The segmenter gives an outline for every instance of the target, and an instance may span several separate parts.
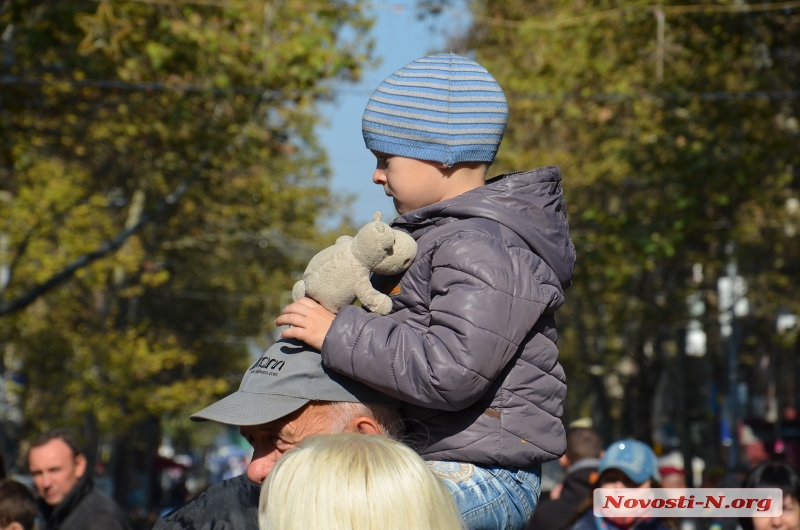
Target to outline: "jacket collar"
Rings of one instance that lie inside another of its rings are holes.
[[[66,496],[62,502],[53,507],[50,506],[41,499],[39,499],[40,510],[48,524],[48,526],[57,528],[93,490],[94,485],[88,469],[87,469],[83,477],[81,477],[74,487]]]

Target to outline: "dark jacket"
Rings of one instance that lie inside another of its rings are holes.
[[[571,530],[620,530],[608,521],[593,515],[591,507],[577,521],[571,528]],[[668,525],[666,525],[662,519],[656,518],[640,521],[632,526],[627,530],[674,530]]]
[[[578,461],[567,472],[559,498],[550,500],[543,500],[538,504],[528,527],[532,530],[567,530],[575,520],[578,511],[587,501],[593,489],[593,484],[597,477],[599,459],[590,458]]]
[[[49,506],[42,499],[38,500],[41,517],[41,530],[130,530],[131,527],[127,518],[119,506],[110,498],[96,489],[88,471],[78,482],[61,503],[54,507]]]
[[[197,497],[185,505],[177,509],[158,521],[153,530],[258,530],[257,512],[261,487],[248,479],[245,474],[213,485]]]
[[[452,460],[504,466],[525,466],[559,457],[565,451],[565,434],[561,419],[566,389],[564,370],[559,366],[554,313],[564,302],[563,290],[570,284],[575,261],[575,250],[569,236],[559,168],[550,167],[503,175],[478,188],[398,217],[391,225],[412,235],[418,245],[417,257],[402,278],[375,277],[373,281],[380,291],[394,293],[391,315],[381,316],[350,305],[339,311],[323,343],[322,354],[324,365],[403,401],[411,441],[427,460]]]

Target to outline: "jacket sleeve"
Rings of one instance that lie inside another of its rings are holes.
[[[322,357],[326,366],[408,403],[441,410],[462,410],[472,405],[482,396],[512,358],[542,313],[563,298],[558,287],[540,283],[535,273],[537,266],[547,267],[542,260],[529,253],[523,259],[518,249],[508,248],[500,239],[473,236],[448,239],[432,251],[429,301],[430,324],[425,328],[386,316],[375,315],[355,306],[345,306],[335,318],[323,344]],[[539,263],[530,263],[530,256],[534,256]]]

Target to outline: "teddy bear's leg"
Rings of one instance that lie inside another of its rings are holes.
[[[293,287],[292,291],[292,295],[294,302],[305,296],[306,293],[304,280],[298,280]]]
[[[392,304],[391,299],[386,295],[381,293],[373,288],[368,278],[359,281],[356,286],[356,295],[364,307],[374,313],[382,315],[386,315],[391,312]]]

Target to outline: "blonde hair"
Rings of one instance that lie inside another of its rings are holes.
[[[421,458],[407,446],[383,436],[352,433],[318,435],[307,438],[280,459],[265,481],[261,491],[258,515],[260,530],[462,530],[463,526],[454,501],[446,487],[428,468]]]

